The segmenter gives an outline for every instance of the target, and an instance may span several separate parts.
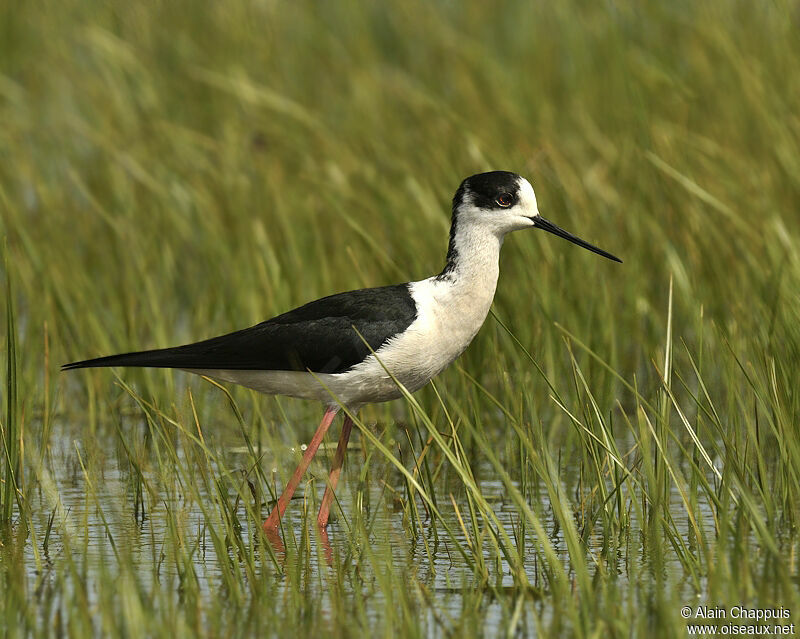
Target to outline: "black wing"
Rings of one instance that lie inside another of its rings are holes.
[[[344,372],[361,361],[391,338],[406,329],[417,317],[417,309],[407,283],[393,286],[358,290],[332,295],[312,302],[249,328],[195,343],[175,347],[115,355],[66,364],[61,370],[92,367],[121,366],[198,369],[263,370],[311,371],[322,373]],[[359,332],[370,348],[365,345]]]

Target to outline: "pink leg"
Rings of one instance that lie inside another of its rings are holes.
[[[333,567],[333,556],[332,547],[329,538],[327,529],[324,527],[318,529],[320,535],[320,539],[325,560],[327,564],[331,567]]]
[[[328,407],[319,426],[306,450],[300,463],[294,472],[278,502],[263,525],[264,531],[271,537],[276,535],[280,520],[285,512],[286,508],[310,463],[317,451],[338,410],[338,407],[332,408]]]
[[[341,433],[330,474],[329,481],[324,494],[318,516],[318,526],[323,529],[327,526],[331,504],[334,497],[334,492],[340,475],[347,446],[353,423],[352,419],[348,416],[346,416],[343,424]]]

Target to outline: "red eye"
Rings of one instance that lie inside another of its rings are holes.
[[[513,198],[511,194],[507,193],[503,193],[496,198],[496,203],[500,206],[505,208],[510,206],[513,202]]]

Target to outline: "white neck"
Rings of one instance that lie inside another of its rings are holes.
[[[416,300],[424,323],[434,318],[437,348],[442,350],[442,364],[447,365],[465,349],[479,330],[487,316],[493,300],[499,275],[499,254],[503,237],[484,226],[466,223],[453,228],[447,265],[442,273],[416,284],[414,290]]]
[[[441,285],[451,290],[453,295],[459,296],[464,295],[472,298],[472,303],[485,302],[487,313],[495,292],[499,273],[499,254],[504,239],[489,228],[470,224],[456,226],[452,235],[447,257],[447,265],[440,275],[436,276]]]

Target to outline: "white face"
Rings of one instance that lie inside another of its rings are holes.
[[[534,223],[532,219],[539,216],[539,214],[536,197],[532,186],[526,178],[519,177],[519,190],[517,196],[517,202],[509,208],[504,210],[518,226],[509,230],[516,230],[533,227]]]
[[[460,220],[467,221],[480,227],[487,228],[500,237],[510,232],[534,227],[534,218],[539,216],[535,193],[529,181],[522,177],[518,177],[514,186],[507,189],[501,189],[492,195],[491,199],[473,194],[468,195],[468,203],[462,207],[459,216]]]

